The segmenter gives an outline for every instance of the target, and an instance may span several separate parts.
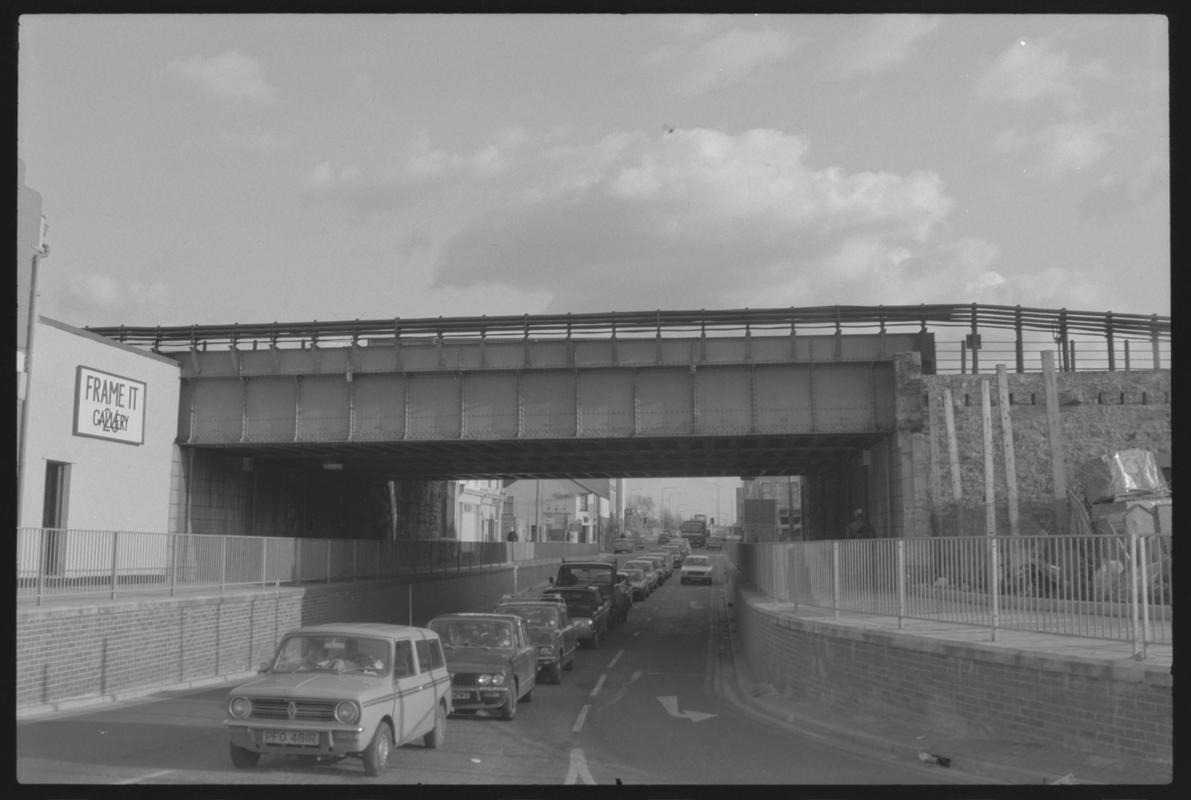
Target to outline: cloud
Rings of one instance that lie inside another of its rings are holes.
[[[815,168],[807,163],[808,142],[774,130],[753,130],[737,135],[699,129],[675,131],[654,139],[627,135],[577,154],[582,167],[571,173],[572,180],[549,184],[544,174],[532,190],[476,218],[447,242],[437,262],[437,288],[463,287],[475,283],[554,292],[554,308],[657,307],[657,297],[667,298],[666,306],[719,306],[745,288],[755,296],[773,296],[768,287],[796,272],[821,277],[835,288],[862,287],[906,259],[905,250],[921,246],[952,207],[938,176],[924,171],[907,174],[849,172],[837,167]]]
[[[231,51],[207,58],[197,57],[169,62],[168,70],[190,82],[202,90],[216,97],[265,103],[274,102],[277,90],[263,79],[259,62],[238,52]]]
[[[891,14],[877,16],[871,21],[866,30],[841,53],[838,59],[841,78],[860,74],[875,74],[901,63],[910,56],[919,42],[937,30],[941,23],[941,17],[904,14]]]
[[[163,306],[168,300],[171,292],[165,283],[156,282],[124,281],[101,273],[100,274],[72,275],[67,281],[65,295],[62,301],[63,306],[75,312],[83,319],[91,319],[98,315],[108,320],[117,314],[130,319],[143,311],[144,306]]]
[[[225,144],[236,149],[247,150],[262,154],[267,154],[278,150],[284,143],[282,138],[275,132],[267,129],[256,128],[247,130],[231,131],[224,131],[221,136]]]
[[[671,74],[673,83],[680,94],[693,96],[740,82],[767,65],[782,61],[795,50],[795,41],[789,33],[770,29],[746,30],[736,28],[707,39],[698,44],[685,46],[669,46],[655,51],[646,57],[646,63],[661,67]]]
[[[337,165],[329,161],[323,161],[314,167],[303,179],[303,185],[309,189],[319,190],[358,183],[360,176],[359,168],[354,165]]]
[[[1007,153],[1023,153],[1028,156],[1031,167],[1051,176],[1067,172],[1084,170],[1103,158],[1111,149],[1111,140],[1117,133],[1116,126],[1112,121],[1106,120],[1099,123],[1086,123],[1075,121],[1052,124],[1034,131],[1006,130],[999,134],[994,143],[995,149]]]
[[[1019,39],[1002,52],[1000,56],[982,72],[977,82],[976,91],[980,99],[1025,104],[1054,99],[1075,99],[1077,92],[1066,52],[1055,52],[1048,41]]]

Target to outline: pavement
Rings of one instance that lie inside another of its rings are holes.
[[[732,687],[736,702],[776,723],[850,749],[928,763],[934,768],[949,770],[958,783],[1027,784],[1163,785],[1173,782],[1172,765],[1125,756],[1112,757],[1029,743],[982,738],[961,738],[914,722],[866,713],[861,708],[850,712],[818,702],[784,695],[753,676],[732,614],[728,614],[734,681]],[[1131,643],[1015,631],[998,631],[997,640],[990,643],[988,629],[935,622],[904,620],[899,630],[897,618],[842,613],[835,620],[831,611],[778,602],[746,590],[741,597],[777,613],[910,636],[923,636],[1016,650],[1046,656],[1111,662],[1121,669],[1170,671],[1174,659],[1171,645],[1150,645],[1144,662],[1133,658]],[[939,761],[926,760],[927,756],[942,757]]]

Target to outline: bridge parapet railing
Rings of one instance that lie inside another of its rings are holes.
[[[1148,644],[1173,644],[1171,533],[1122,535],[937,537],[896,539],[831,540],[784,543],[728,543],[728,553],[748,583],[777,600],[840,612],[870,614],[904,619],[932,620],[987,628],[993,641],[999,630],[1017,630],[1133,642],[1134,657],[1144,658]]]
[[[73,529],[17,528],[17,602],[41,602],[68,598],[113,600],[120,597],[200,591],[225,591],[257,587],[396,577],[414,574],[462,572],[521,561],[589,555],[599,549],[596,545],[558,542],[534,543],[481,542],[440,539],[390,541],[357,539],[299,538]]]
[[[224,347],[236,349],[362,346],[387,342],[493,341],[742,336],[793,336],[801,334],[879,333],[908,330],[938,335],[942,343],[938,371],[980,371],[980,362],[1013,364],[1017,372],[1040,368],[1036,352],[1046,348],[1057,353],[1056,364],[1062,371],[1169,368],[1171,361],[1171,316],[967,303],[888,306],[824,306],[757,309],[669,310],[567,314],[225,324],[210,325],[89,327],[93,333],[161,352]]]

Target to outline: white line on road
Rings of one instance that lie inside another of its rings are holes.
[[[601,674],[595,686],[591,692],[589,696],[593,698],[596,697],[605,682],[606,676],[605,674]]]
[[[584,724],[586,716],[591,706],[590,704],[585,704],[581,710],[572,728],[572,732],[578,733],[582,728]]]
[[[618,660],[620,659],[624,652],[624,650],[621,650],[615,655],[613,659],[609,662],[608,667],[610,669],[615,666]]]
[[[160,770],[133,778],[116,782],[121,785],[138,783],[155,779],[172,773],[175,770],[170,770]]]
[[[564,783],[571,786],[581,780],[584,784],[595,785],[595,781],[591,775],[586,764],[582,749],[576,748],[571,750],[569,767],[567,776]]]

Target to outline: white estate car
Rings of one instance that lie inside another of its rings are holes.
[[[260,675],[233,689],[228,697],[226,727],[230,736],[230,757],[238,769],[253,767],[262,754],[294,755],[335,760],[349,755],[362,758],[365,774],[376,777],[386,766],[392,750],[419,738],[426,747],[438,748],[444,740],[446,719],[453,709],[450,678],[438,634],[426,628],[378,623],[346,623],[308,626],[286,632],[273,659],[261,666]]]
[[[692,555],[685,558],[681,566],[680,579],[681,584],[701,582],[713,583],[713,565],[710,557],[705,555]]]

